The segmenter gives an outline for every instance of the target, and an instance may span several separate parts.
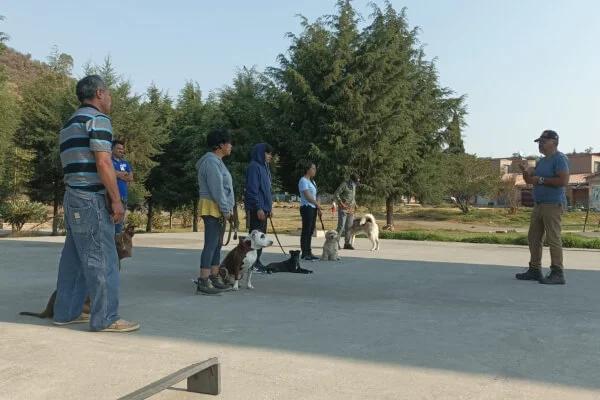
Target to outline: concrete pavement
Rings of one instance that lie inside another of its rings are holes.
[[[368,239],[357,239],[357,251],[341,251],[342,262],[302,263],[316,273],[307,276],[291,274],[253,275],[254,291],[245,290],[216,297],[196,296],[191,279],[197,276],[202,234],[138,234],[134,239],[134,257],[123,261],[121,288],[121,316],[142,322],[139,333],[89,333],[87,326],[55,327],[49,321],[18,315],[19,311],[41,311],[55,286],[57,264],[64,237],[0,239],[0,399],[115,399],[190,364],[216,356],[222,361],[222,399],[364,399],[367,395],[377,399],[594,399],[600,398],[600,272],[598,251],[565,250],[567,286],[553,287],[513,279],[529,258],[525,247],[382,240],[380,253],[370,253]],[[187,394],[180,385],[152,398],[163,399],[201,399],[209,396]],[[278,261],[284,258],[277,246],[266,251],[264,261]],[[298,247],[299,237],[280,236],[287,250]],[[315,251],[323,242],[319,237],[313,241]]]

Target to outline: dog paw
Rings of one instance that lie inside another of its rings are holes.
[[[250,284],[246,287],[250,290],[253,290],[254,288],[254,286]]]

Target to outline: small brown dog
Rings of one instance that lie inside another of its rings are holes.
[[[129,226],[120,233],[115,234],[115,242],[119,259],[119,272],[121,268],[121,259],[132,257],[132,239],[134,235],[135,227],[133,226]],[[18,314],[23,315],[32,316],[40,318],[52,318],[54,314],[54,306],[56,295],[56,290],[55,290],[48,301],[46,309],[42,313],[25,312],[21,312]],[[88,295],[85,301],[83,309],[83,313],[89,314],[91,312],[90,303],[90,296]]]

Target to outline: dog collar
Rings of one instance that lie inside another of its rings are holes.
[[[243,249],[247,251],[252,251],[251,245],[250,245],[244,240],[243,242],[242,240],[240,244]]]

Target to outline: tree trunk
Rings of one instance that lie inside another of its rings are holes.
[[[198,232],[198,211],[199,213],[198,206],[198,201],[196,200],[194,200],[193,205],[193,232]]]
[[[169,212],[169,229],[172,229],[172,224],[173,212],[171,209]]]
[[[469,204],[468,200],[462,200],[461,198],[458,202],[458,205],[461,211],[465,214],[467,214],[470,210]]]
[[[387,197],[386,202],[386,225],[381,229],[384,230],[394,230],[393,218],[394,204],[394,197],[391,195]]]
[[[59,202],[60,198],[60,194],[56,193],[55,194],[53,204],[53,215],[52,232],[51,236],[57,236],[58,234],[58,226],[59,222],[58,217]]]
[[[148,206],[147,221],[146,232],[152,232],[152,224],[153,208],[153,204],[152,197],[149,197],[148,200]]]

